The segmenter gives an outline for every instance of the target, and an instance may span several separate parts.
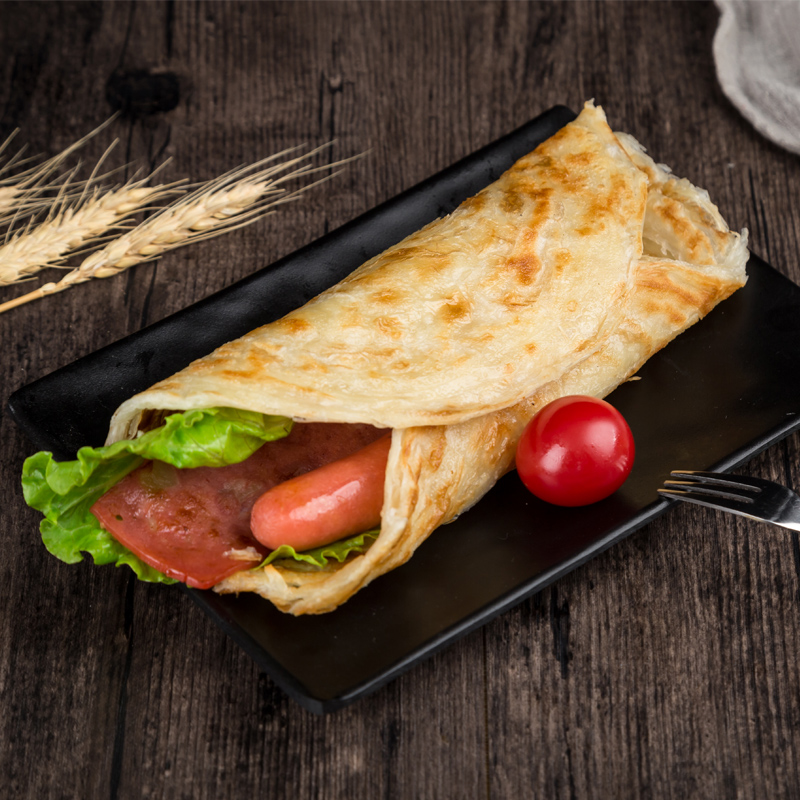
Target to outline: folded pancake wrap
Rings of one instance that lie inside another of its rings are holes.
[[[225,406],[288,416],[298,421],[359,422],[394,429],[386,474],[380,535],[367,552],[326,570],[303,572],[272,565],[234,574],[215,587],[218,592],[254,591],[292,614],[329,612],[378,576],[404,563],[431,532],[476,503],[513,464],[516,443],[528,419],[547,402],[570,393],[603,397],[636,372],[647,359],[746,282],[746,233],[732,233],[705,192],[654,162],[631,136],[611,132],[602,109],[588,102],[577,119],[519,161],[498,180],[453,211],[385,251],[303,307],[226,345],[122,404],[112,419],[108,442],[131,437],[159,411]]]

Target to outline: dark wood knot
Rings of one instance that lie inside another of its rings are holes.
[[[106,85],[106,99],[115,111],[120,111],[127,116],[136,118],[170,111],[176,107],[180,99],[180,83],[177,75],[172,72],[153,72],[143,69],[115,70],[110,76]]]

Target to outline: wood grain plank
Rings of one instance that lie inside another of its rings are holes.
[[[798,797],[800,544],[797,537],[695,509],[678,509],[362,702],[322,719],[294,705],[179,592],[135,583],[124,570],[61,565],[37,543],[37,516],[25,507],[16,487],[28,444],[5,416],[0,421],[4,559],[0,559],[0,780],[13,797],[537,797]],[[733,226],[749,228],[753,249],[795,280],[800,280],[800,163],[756,135],[720,92],[710,54],[717,13],[712,3],[313,2],[309,3],[75,3],[0,4],[0,137],[18,125],[34,151],[55,153],[107,117],[106,84],[112,74],[135,70],[176,76],[181,98],[172,111],[124,117],[85,151],[96,159],[114,135],[122,141],[111,162],[153,165],[171,156],[164,178],[205,179],[304,141],[311,147],[336,139],[329,158],[368,153],[296,205],[243,230],[0,317],[0,380],[4,393],[217,291],[336,227],[559,102],[576,108],[592,95],[605,106],[614,126],[639,136],[655,157],[707,188]],[[754,460],[747,470],[800,486],[800,441],[794,436]]]

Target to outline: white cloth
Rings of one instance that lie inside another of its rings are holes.
[[[760,133],[786,149],[800,154],[800,0],[717,0],[721,15],[713,46],[718,78],[725,94]]]

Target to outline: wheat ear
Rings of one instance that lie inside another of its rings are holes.
[[[10,237],[0,248],[0,287],[28,279],[35,273],[46,267],[57,266],[71,253],[85,247],[110,231],[117,230],[132,214],[177,191],[175,184],[146,186],[145,179],[128,183],[119,188],[104,192],[97,188],[93,189],[87,198],[75,205],[62,206],[39,225],[27,227]]]
[[[37,159],[31,157],[23,159],[24,147],[11,156],[5,163],[0,165],[0,224],[4,223],[13,215],[27,215],[51,204],[52,198],[42,197],[49,192],[61,193],[64,181],[70,179],[72,173],[66,176],[56,174],[68,158],[106,127],[117,117],[116,113],[92,131],[57,154],[40,164],[28,165]],[[0,157],[7,150],[19,129],[10,134],[0,146]],[[14,169],[22,166],[27,168],[9,175]],[[81,187],[81,183],[73,184],[73,188]]]
[[[75,184],[73,178],[79,167],[75,167],[66,177],[57,196],[52,201],[49,214],[41,223],[30,222],[23,231],[15,231],[13,226],[7,231],[4,244],[0,248],[0,287],[27,279],[45,267],[60,265],[66,256],[97,241],[110,232],[119,230],[130,215],[154,202],[178,191],[178,184],[151,186],[146,185],[161,168],[154,171],[149,177],[137,180],[136,176],[122,186],[107,190],[97,186],[98,174],[116,142],[113,142],[98,161],[88,179]]]
[[[264,168],[265,163],[271,162],[297,149],[292,148],[248,167],[229,172],[161,210],[136,227],[89,256],[78,266],[57,282],[44,284],[31,292],[0,305],[0,313],[26,303],[64,290],[95,278],[111,277],[137,264],[156,259],[165,252],[190,243],[207,239],[249,224],[274,211],[275,206],[295,199],[310,187],[330,178],[334,173],[288,193],[280,185],[290,180],[340,166],[351,158],[318,168],[302,163],[323,148]]]

